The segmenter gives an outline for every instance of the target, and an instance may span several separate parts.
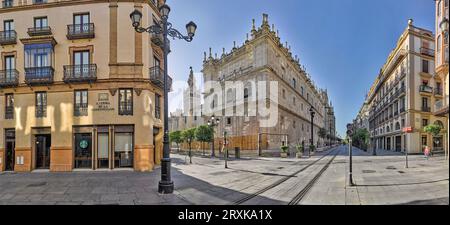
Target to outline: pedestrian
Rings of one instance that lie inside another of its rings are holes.
[[[426,159],[428,160],[430,155],[430,148],[427,146],[425,146],[424,153]]]

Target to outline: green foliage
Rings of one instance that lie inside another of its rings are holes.
[[[182,136],[183,140],[190,144],[194,141],[195,141],[195,138],[196,128],[191,128],[193,129],[189,129],[182,132]]]
[[[425,132],[434,136],[434,137],[439,135],[442,129],[442,127],[436,124],[431,124],[425,127],[424,128],[424,132]]]
[[[289,146],[284,145],[280,147],[282,152],[285,153],[287,153],[289,149]]]
[[[320,128],[318,132],[318,136],[321,138],[325,138],[327,136],[327,132],[324,128]]]
[[[296,149],[298,153],[303,153],[304,151],[304,146],[302,145],[296,145]]]
[[[311,152],[314,152],[316,150],[316,146],[314,145],[310,145],[309,147]]]
[[[211,142],[213,141],[213,137],[214,131],[212,127],[205,125],[201,125],[203,126],[200,126],[196,129],[195,134],[196,140],[202,142]]]
[[[352,144],[357,147],[364,150],[367,150],[369,142],[370,134],[368,130],[364,128],[365,129],[360,129],[356,130],[356,131],[352,137]]]
[[[182,131],[173,131],[175,132],[171,132],[169,135],[170,142],[175,143],[179,146],[179,144],[183,142],[183,140]]]

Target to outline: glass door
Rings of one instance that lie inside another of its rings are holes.
[[[50,154],[51,140],[51,136],[49,135],[36,135],[35,139],[36,159],[36,169],[49,169],[50,167]]]
[[[84,134],[75,134],[75,161],[74,168],[77,169],[92,169],[92,134],[88,133]]]
[[[4,67],[6,74],[6,82],[11,82],[15,81],[15,57],[13,56],[6,56],[4,61],[5,69]]]
[[[14,27],[14,22],[11,20],[7,21],[4,21],[4,34],[5,38],[14,38],[14,36],[13,32],[15,28]]]
[[[114,137],[115,142],[114,157],[114,164],[115,168],[133,168],[133,133],[115,133],[115,139]]]
[[[77,14],[79,15],[74,15],[74,32],[77,33],[88,33],[90,28],[89,29],[90,18],[89,14]]]
[[[5,167],[5,171],[14,171],[15,159],[15,130],[6,130],[5,133],[6,144]]]
[[[110,150],[109,145],[109,133],[98,133],[97,138],[97,168],[100,169],[108,169],[109,167],[109,154]]]
[[[79,52],[74,52],[73,60],[74,70],[74,74],[73,74],[75,78],[84,77],[88,77],[89,75],[90,51],[81,51]]]

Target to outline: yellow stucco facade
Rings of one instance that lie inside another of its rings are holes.
[[[156,60],[162,68],[162,49],[156,45],[149,34],[139,34],[132,28],[129,15],[135,8],[143,12],[143,26],[148,26],[159,20],[158,1],[101,1],[97,0],[49,1],[34,6],[31,1],[12,1],[12,6],[0,8],[0,52],[2,59],[0,63],[0,171],[10,170],[18,172],[27,172],[39,169],[44,169],[54,172],[65,172],[77,169],[111,169],[128,168],[137,171],[152,171],[155,165],[160,163],[162,152],[163,122],[161,117],[163,106],[163,90],[159,79],[162,73],[151,76]]]

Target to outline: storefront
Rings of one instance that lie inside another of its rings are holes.
[[[134,125],[112,125],[108,126],[73,127],[74,140],[73,147],[74,169],[90,169],[94,170],[99,169],[109,169],[132,168],[134,167]]]

